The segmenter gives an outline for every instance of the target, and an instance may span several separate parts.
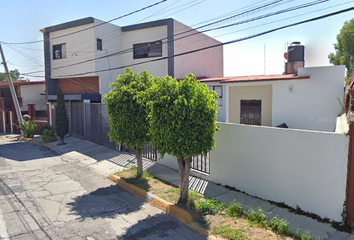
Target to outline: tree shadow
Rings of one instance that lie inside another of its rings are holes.
[[[55,152],[51,150],[46,147],[27,142],[22,142],[15,140],[11,140],[12,141],[1,145],[0,146],[0,156],[10,160],[21,162],[35,160],[44,158],[48,158],[57,156],[59,155]],[[36,150],[34,149],[38,149],[38,151]]]
[[[126,214],[140,210],[143,204],[144,204],[144,200],[126,191],[120,187],[116,185],[111,185],[111,186],[100,188],[87,194],[82,195],[75,198],[73,202],[67,203],[67,204],[71,209],[71,215],[78,215],[81,219],[90,218],[114,218],[122,214]]]
[[[207,238],[188,228],[183,224],[177,220],[170,216],[164,213],[160,213],[153,216],[150,216],[144,219],[137,222],[129,227],[124,229],[123,234],[116,236],[120,240],[132,240],[144,238],[153,239],[184,239],[203,240],[207,239]]]

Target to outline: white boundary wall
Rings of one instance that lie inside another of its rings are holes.
[[[223,123],[217,123],[221,130],[216,133],[216,148],[211,152],[210,175],[201,175],[206,180],[223,185],[228,185],[252,195],[267,200],[282,202],[294,208],[298,206],[303,210],[337,221],[343,221],[341,216],[346,195],[347,166],[349,137],[343,134],[300,130],[283,129],[270,127],[242,125]],[[177,161],[170,156],[166,156],[159,163],[177,169]]]

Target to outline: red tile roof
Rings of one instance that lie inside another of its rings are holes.
[[[20,81],[18,82],[14,82],[14,85],[30,85],[41,84],[45,84],[45,81],[34,81],[24,82]],[[7,86],[10,84],[7,82],[2,82],[1,84],[0,82],[0,86]]]
[[[209,78],[199,79],[200,82],[213,82],[228,83],[247,82],[271,81],[286,80],[288,80],[309,79],[310,77],[308,76],[300,77],[294,74],[287,74],[283,75],[265,75],[245,76],[229,77],[213,78]]]

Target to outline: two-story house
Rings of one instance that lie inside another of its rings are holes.
[[[136,72],[148,70],[151,75],[163,77],[167,75],[178,78],[182,78],[189,73],[193,73],[197,76],[203,76],[212,77],[223,76],[223,46],[173,58],[174,55],[221,43],[216,40],[193,29],[173,19],[166,19],[121,27],[89,17],[45,28],[41,30],[44,34],[45,62],[46,89],[48,101],[56,100],[56,85],[60,86],[67,100],[83,100],[100,101],[103,94],[109,92],[109,83],[115,81],[117,75],[122,74],[124,67],[129,66]]]
[[[96,19],[92,17],[85,18],[41,29],[44,35],[45,75],[47,100],[51,103],[55,103],[57,87],[59,84],[67,102],[69,117],[70,132],[82,137],[85,126],[83,115],[84,111],[83,102],[90,103],[100,102],[104,94],[110,91],[109,84],[115,81],[117,75],[122,74],[125,67],[130,67],[138,73],[147,69],[151,75],[162,77],[169,75],[175,78],[183,78],[186,74],[193,73],[197,76],[215,77],[223,76],[223,46],[216,47],[206,50],[184,55],[181,54],[198,49],[218,44],[220,42],[185,25],[173,19],[167,19],[131,25],[122,27]],[[55,109],[52,104],[51,109]]]

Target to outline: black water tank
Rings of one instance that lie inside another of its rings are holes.
[[[304,46],[299,42],[292,42],[290,46],[288,46],[288,62],[304,61]]]

